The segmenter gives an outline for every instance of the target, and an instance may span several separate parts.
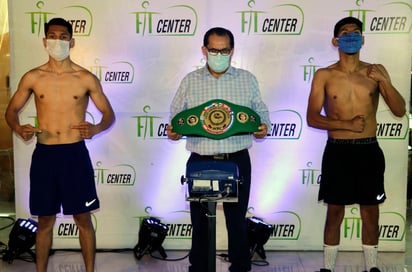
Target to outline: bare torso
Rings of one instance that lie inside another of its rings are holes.
[[[364,117],[365,121],[365,129],[361,132],[356,132],[348,130],[328,130],[329,137],[347,139],[372,137],[376,136],[377,123],[376,116],[379,100],[379,91],[377,82],[367,76],[368,63],[361,62],[358,69],[351,73],[340,70],[339,63],[332,65],[325,69],[326,76],[325,87],[325,95],[324,108],[327,116],[334,119],[343,120],[349,120],[359,115]]]
[[[88,71],[76,65],[72,65],[73,70],[65,72],[59,73],[48,70],[47,64],[32,71],[35,80],[32,89],[35,99],[38,127],[43,131],[37,134],[38,142],[45,144],[60,144],[77,142],[83,139],[78,130],[70,127],[76,125],[85,120],[86,109],[88,104],[89,98],[88,88],[86,84],[88,75]]]

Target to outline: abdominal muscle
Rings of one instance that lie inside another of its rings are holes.
[[[78,129],[71,128],[76,125],[85,120],[85,107],[79,104],[61,108],[59,110],[40,106],[37,107],[38,128],[42,130],[37,135],[37,142],[44,144],[65,144],[78,142],[83,140]]]
[[[362,132],[353,131],[348,129],[328,130],[328,136],[332,138],[339,139],[354,139],[374,137],[376,136],[377,125],[376,114],[376,105],[368,103],[359,103],[355,105],[361,105],[357,110],[355,106],[351,111],[347,109],[339,111],[347,114],[338,114],[336,110],[335,113],[327,115],[331,118],[338,120],[345,120],[350,121],[356,116],[362,116],[365,121],[365,126]],[[339,107],[335,107],[335,109],[339,109]]]

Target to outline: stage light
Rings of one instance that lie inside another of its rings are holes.
[[[268,240],[273,231],[273,227],[269,224],[265,223],[264,221],[259,218],[255,217],[247,217],[248,234],[250,250],[251,255],[249,256],[252,258],[255,252],[263,259],[266,259],[265,251],[263,246]]]
[[[167,256],[163,247],[162,248],[162,244],[166,236],[169,229],[167,225],[161,223],[159,219],[152,217],[148,218],[144,218],[142,223],[140,227],[139,234],[139,239],[137,244],[134,248],[135,257],[139,260],[147,253],[151,253],[155,251],[158,251],[164,260]]]
[[[35,254],[31,251],[31,247],[35,244],[36,240],[36,235],[38,227],[37,222],[31,219],[24,219],[18,218],[16,221],[10,233],[9,238],[8,247],[3,257],[3,261],[8,261],[6,262],[12,263],[14,259],[16,259],[20,254],[28,252],[35,260]]]

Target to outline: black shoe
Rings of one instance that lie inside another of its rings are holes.
[[[331,272],[331,270],[329,269],[322,268],[318,271],[321,272]]]
[[[371,268],[369,272],[381,272],[377,267],[372,267],[374,268]],[[367,270],[363,270],[365,271],[361,271],[364,272],[368,272]]]

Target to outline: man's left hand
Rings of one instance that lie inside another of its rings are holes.
[[[94,127],[91,123],[84,121],[82,123],[81,121],[78,125],[74,125],[70,128],[79,130],[79,131],[81,138],[86,139],[91,139],[94,135],[93,127]]]
[[[258,139],[264,138],[267,134],[267,128],[266,124],[262,124],[258,127],[259,131],[253,133],[254,137]]]

